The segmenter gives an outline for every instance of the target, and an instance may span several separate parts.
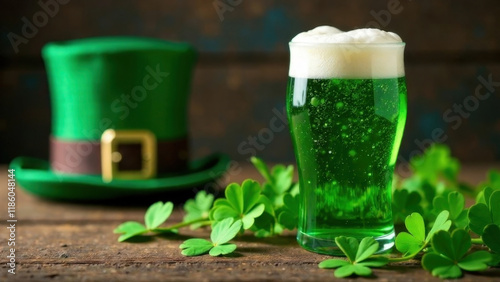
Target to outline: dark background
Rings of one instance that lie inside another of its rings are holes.
[[[192,43],[201,52],[193,80],[190,108],[190,122],[192,157],[196,158],[214,151],[226,152],[236,161],[248,159],[253,152],[270,162],[293,162],[294,158],[288,128],[280,131],[282,122],[277,112],[283,112],[289,59],[287,43],[296,33],[326,24],[345,30],[370,26],[397,32],[407,44],[405,55],[409,100],[407,123],[400,154],[400,161],[406,161],[410,155],[418,152],[432,140],[450,145],[453,155],[466,162],[492,162],[500,159],[500,1],[430,1],[331,1],[199,0],[195,1],[179,0],[175,1],[157,0],[140,1],[126,0],[60,0],[59,9],[27,42],[19,45],[17,54],[7,36],[12,32],[22,37],[23,17],[33,23],[33,16],[43,10],[38,1],[13,1],[1,1],[0,72],[0,163],[8,163],[18,155],[48,158],[48,137],[50,133],[50,104],[45,70],[40,55],[41,48],[46,42],[87,37],[115,35],[138,35]],[[481,81],[480,77],[494,81],[494,85],[480,89],[483,99],[473,98]],[[248,138],[256,138],[258,144],[253,146],[248,143]],[[270,127],[270,121],[275,121],[275,127]],[[43,3],[56,1],[42,0]]]

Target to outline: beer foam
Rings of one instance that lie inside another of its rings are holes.
[[[291,40],[290,45],[291,58],[290,63],[289,76],[305,78],[391,78],[404,76],[404,62],[403,58],[404,44],[399,36],[394,33],[371,28],[358,29],[345,32],[330,26],[319,26],[312,30],[300,33]]]

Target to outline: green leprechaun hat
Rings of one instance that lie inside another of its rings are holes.
[[[11,169],[15,169],[17,180],[23,188],[37,195],[55,199],[85,200],[110,199],[125,196],[147,196],[178,189],[202,185],[211,181],[224,172],[229,160],[226,155],[216,154],[189,163],[187,109],[191,78],[197,54],[189,44],[152,39],[129,37],[103,37],[52,43],[47,44],[42,51],[48,75],[52,106],[52,132],[50,138],[50,162],[24,157],[16,158],[11,164]]]

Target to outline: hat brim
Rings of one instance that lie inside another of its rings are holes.
[[[186,172],[173,175],[160,175],[153,179],[133,180],[123,180],[117,179],[107,183],[103,181],[101,175],[86,175],[64,174],[54,173],[50,168],[48,161],[33,158],[23,157],[19,157],[13,160],[10,165],[10,169],[14,169],[16,180],[19,185],[27,191],[38,196],[55,200],[65,200],[84,201],[113,199],[134,196],[139,196],[143,197],[156,195],[162,193],[178,190],[201,186],[214,180],[222,176],[227,169],[230,160],[227,155],[217,153],[194,161],[189,164],[189,168]]]

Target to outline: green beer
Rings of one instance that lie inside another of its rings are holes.
[[[342,254],[335,244],[335,236],[347,236],[359,238],[372,237],[379,242],[379,252],[390,249],[394,244],[394,231],[392,214],[391,195],[394,169],[406,119],[407,90],[402,63],[402,51],[405,43],[384,45],[376,44],[353,47],[349,45],[304,45],[291,42],[291,62],[286,101],[290,129],[298,167],[301,197],[297,238],[300,245],[306,249],[314,252],[337,255]],[[335,59],[325,68],[324,62],[331,54]],[[394,67],[384,65],[378,69],[377,64],[384,61],[388,64],[394,63]]]
[[[300,177],[302,214],[299,223],[299,242],[307,249],[330,254],[333,240],[337,236],[348,236],[362,238],[369,236],[382,239],[381,243],[392,244],[394,237],[391,204],[391,189],[393,172],[406,117],[406,86],[404,77],[387,79],[308,79],[291,77],[288,84],[287,108]]]

